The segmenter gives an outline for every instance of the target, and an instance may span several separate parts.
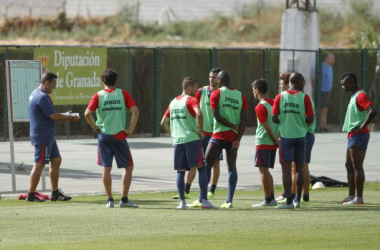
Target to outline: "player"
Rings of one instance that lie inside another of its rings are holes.
[[[114,200],[112,194],[112,181],[111,174],[113,157],[115,157],[117,167],[123,169],[122,182],[122,192],[119,204],[121,208],[138,208],[138,205],[133,203],[128,198],[128,194],[132,179],[132,173],[134,166],[132,157],[128,143],[126,138],[133,133],[139,116],[138,108],[128,92],[127,91],[116,88],[117,74],[113,69],[106,69],[101,75],[101,79],[105,89],[94,94],[85,112],[85,117],[90,126],[98,135],[98,165],[102,166],[102,177],[103,183],[108,200],[107,201],[106,207],[110,208],[114,208]],[[127,117],[127,108],[131,113],[131,117],[128,129],[126,129]],[[96,111],[97,121],[95,122],[92,115]]]
[[[198,82],[194,79],[189,77],[185,77],[182,83],[183,91],[181,95],[173,99],[163,117],[161,123],[162,128],[172,136],[174,143],[174,169],[177,170],[177,188],[180,199],[180,203],[177,209],[185,209],[186,207],[184,192],[185,185],[184,178],[186,170],[197,167],[199,175],[200,197],[203,209],[215,208],[207,199],[207,176],[206,169],[203,165],[204,159],[204,153],[200,139],[203,133],[203,116],[200,110],[198,100],[192,96],[194,96],[198,87]]]
[[[273,104],[273,100],[267,97],[267,92],[268,86],[265,80],[261,78],[254,81],[252,84],[253,96],[261,102],[254,108],[257,116],[258,124],[256,131],[256,143],[255,166],[259,168],[263,188],[265,196],[263,201],[261,203],[252,205],[254,207],[276,206],[277,204],[274,195],[273,182],[273,178],[269,170],[270,168],[274,168],[275,157],[279,142],[277,135],[278,135],[278,125],[273,122],[270,116],[271,114]]]

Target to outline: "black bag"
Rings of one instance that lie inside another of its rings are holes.
[[[322,176],[319,177],[311,175],[310,177],[311,179],[311,184],[313,185],[317,182],[321,182],[323,183],[325,187],[348,187],[348,183],[344,182],[342,182],[332,179],[328,177]]]

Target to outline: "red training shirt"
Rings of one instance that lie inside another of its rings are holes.
[[[357,97],[356,102],[357,107],[360,111],[364,111],[365,110],[372,104],[368,98],[368,96],[364,93],[359,93]],[[349,138],[356,134],[360,134],[369,133],[369,129],[370,128],[366,127],[362,129],[355,133],[356,132],[349,132],[348,134],[348,138]]]
[[[268,121],[268,118],[271,119],[266,108],[263,104],[259,103],[255,108],[255,110],[259,123],[263,123]],[[261,149],[274,150],[278,148],[278,146],[274,145],[266,145],[262,144],[264,145],[256,145],[256,149]],[[273,106],[274,102],[274,100],[269,98],[263,99],[272,106]]]
[[[199,103],[197,99],[194,97],[190,96],[187,100],[186,102],[186,106],[190,114],[194,117],[195,117],[196,113],[194,109],[197,107],[199,107]],[[164,116],[169,118],[170,116],[170,106],[168,106],[168,107],[164,115]],[[176,97],[176,100],[180,100],[186,95],[181,95]]]

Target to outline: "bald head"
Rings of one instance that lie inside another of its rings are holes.
[[[305,80],[302,74],[298,73],[299,72],[295,72],[291,74],[289,80],[292,89],[292,86],[294,90],[296,90],[303,91],[304,83],[305,85]]]
[[[230,85],[230,77],[228,73],[229,72],[227,72],[223,70],[219,72],[217,76],[217,80],[220,86],[224,86],[229,87]]]

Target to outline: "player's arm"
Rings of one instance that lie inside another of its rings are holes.
[[[280,113],[280,101],[281,95],[279,95],[281,94],[277,95],[274,101],[274,102],[272,110],[272,121],[277,124],[280,124],[280,121],[278,117]]]
[[[365,120],[361,126],[353,128],[350,132],[356,132],[361,130],[370,124],[374,118],[377,114],[377,110],[376,109],[373,105],[374,104],[370,104],[367,108],[366,110],[368,110],[368,114]]]
[[[86,109],[84,115],[86,120],[91,127],[96,133],[100,131],[99,127],[96,124],[93,117],[93,111],[89,109]]]
[[[305,95],[305,100],[304,102],[306,114],[306,122],[307,126],[309,126],[313,123],[314,119],[314,110],[313,110],[311,101],[309,96],[307,95]]]
[[[168,117],[164,115],[161,121],[161,126],[164,130],[165,131],[170,135],[171,134],[170,127],[170,117]]]
[[[232,128],[230,129],[235,129],[237,132],[239,129],[239,125],[234,124],[226,120],[224,117],[220,116],[219,109],[219,107],[215,107],[213,110],[212,108],[213,116],[216,120],[217,121],[222,124],[226,126]]]
[[[262,122],[264,123],[261,123],[266,131],[269,135],[275,144],[276,145],[278,145],[279,141],[277,136],[274,133],[267,122]]]
[[[195,107],[193,108],[196,114],[197,118],[197,122],[198,130],[197,132],[200,136],[201,138],[203,135],[203,116],[201,111],[199,107]]]
[[[130,111],[132,115],[130,121],[128,130],[125,130],[125,132],[127,135],[131,135],[133,132],[136,126],[139,115],[138,107],[134,106],[130,108]]]
[[[75,122],[79,121],[80,117],[81,116],[75,116],[63,115],[60,113],[54,113],[49,116],[50,118],[56,121],[71,121]],[[69,113],[71,113],[71,111],[66,112]]]

